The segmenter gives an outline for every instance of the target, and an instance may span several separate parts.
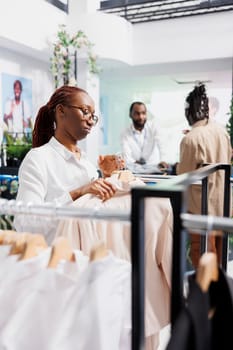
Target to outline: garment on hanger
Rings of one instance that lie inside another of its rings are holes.
[[[165,350],[217,350],[228,350],[232,340],[233,308],[233,279],[227,275],[220,267],[218,273],[218,280],[211,282],[207,291],[208,292],[203,292],[195,279],[195,274],[189,278],[189,294],[187,299],[175,322],[171,337]]]
[[[145,254],[146,273],[145,280],[146,287],[145,291],[146,295],[145,304],[146,311],[145,322],[145,331],[146,337],[157,335],[159,337],[159,331],[170,322],[170,299],[171,277],[172,241],[172,231],[173,217],[171,205],[169,199],[165,198],[147,198],[145,201]],[[130,225],[126,223],[111,221],[105,221],[85,219],[71,219],[61,221],[58,227],[57,235],[68,237],[74,247],[82,250],[85,254],[90,255],[91,248],[98,242],[105,242],[108,249],[112,251],[114,255],[121,259],[130,261]],[[103,201],[97,197],[90,194],[83,196],[73,203],[73,206],[80,208],[94,208],[109,209],[123,211],[130,211],[131,205],[131,199],[130,190],[133,185],[146,186],[141,180],[137,179],[128,183],[119,181],[118,176],[113,174],[109,179],[116,185],[117,189],[116,195],[109,200]]]
[[[64,259],[59,262],[56,268],[56,271],[65,275],[71,278],[76,281],[78,281],[82,273],[87,269],[89,262],[89,257],[82,252],[82,251],[76,249],[74,250],[73,251],[74,257],[74,262],[64,260]]]
[[[165,350],[210,350],[210,325],[208,319],[209,303],[209,299],[207,293],[203,293],[197,283],[194,280],[189,286],[189,295],[184,306],[175,322],[171,337]]]
[[[217,282],[212,282],[209,289],[210,307],[215,309],[213,316],[210,320],[211,324],[211,345],[210,349],[213,350],[221,349],[222,350],[228,350],[229,346],[232,342],[232,336],[233,314],[233,279],[226,274],[222,269],[219,269],[219,278]]]
[[[131,267],[129,263],[123,260],[116,258],[110,251],[107,256],[99,260],[95,260],[90,263],[88,268],[82,275],[78,283],[77,290],[74,290],[70,298],[70,302],[64,310],[62,320],[57,330],[52,349],[62,350],[67,349],[73,349],[78,345],[79,350],[95,349],[96,350],[131,350],[131,336]]]
[[[20,296],[16,296],[16,307],[5,321],[0,330],[0,348],[19,350],[22,349],[26,350],[33,349],[37,350],[41,349],[48,350],[52,349],[50,346],[52,337],[57,326],[57,322],[62,318],[64,308],[70,301],[71,293],[74,287],[75,283],[72,279],[62,274],[58,273],[53,269],[44,269],[25,281],[20,289]]]
[[[1,288],[1,299],[4,303],[0,319],[1,323],[0,332],[0,348],[16,350],[42,350],[67,350],[74,349],[77,345],[80,350],[92,349],[101,350],[109,349],[124,350],[130,350],[131,329],[130,282],[130,264],[125,261],[121,261],[110,254],[106,258],[91,262],[83,272],[78,280],[69,277],[59,270],[52,268],[35,269],[35,264],[32,270],[22,268],[30,265],[30,259],[17,262],[21,267],[21,274],[15,274],[7,283],[7,289]],[[46,261],[46,267],[50,258],[50,254]],[[91,347],[85,346],[92,343]],[[39,258],[39,254],[34,260]]]
[[[51,249],[50,247],[43,251],[37,256],[27,260],[18,260],[21,255],[14,255],[7,257],[5,263],[1,262],[0,267],[1,278],[0,289],[1,306],[0,321],[0,330],[4,329],[3,328],[13,315],[15,311],[19,309],[23,302],[26,302],[28,294],[33,285],[37,282],[37,277],[42,270],[46,269],[50,257]]]

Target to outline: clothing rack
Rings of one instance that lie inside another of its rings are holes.
[[[220,230],[229,233],[233,233],[233,222],[232,218],[228,218],[213,216],[198,215],[183,213],[182,215],[181,213],[182,224],[184,228],[188,229],[209,230]]]
[[[32,203],[28,203],[26,204],[22,202],[17,202],[13,200],[0,199],[0,213],[2,214],[13,215],[17,214],[42,216],[46,217],[59,219],[72,218],[90,218],[98,220],[111,220],[130,221],[130,213],[125,212],[121,212],[118,210],[107,210],[101,209],[97,207],[92,209],[90,208],[77,208],[70,206],[55,206],[51,204],[41,205],[36,205]]]
[[[103,220],[114,220],[131,221],[131,246],[132,270],[132,350],[144,350],[144,279],[145,275],[144,270],[144,247],[145,243],[144,234],[144,215],[145,199],[148,197],[155,197],[170,198],[173,209],[174,222],[173,227],[173,245],[172,268],[172,285],[171,308],[171,324],[173,326],[183,302],[183,280],[185,264],[185,259],[184,255],[185,247],[185,228],[182,223],[182,214],[187,212],[187,203],[186,199],[187,189],[192,183],[202,180],[202,213],[204,214],[207,209],[208,187],[208,176],[218,170],[224,170],[225,174],[224,195],[224,216],[228,217],[230,201],[230,165],[226,164],[215,164],[213,165],[208,165],[195,171],[177,176],[159,182],[155,185],[151,185],[133,188],[131,191],[131,213],[99,209],[100,208],[89,209],[47,205],[34,205],[31,203],[26,204],[0,199],[0,212],[3,214],[13,215],[17,214],[46,216],[50,218],[87,218]],[[227,241],[223,246],[223,268],[225,266]]]
[[[143,318],[141,312],[144,312],[144,300],[141,299],[142,294],[141,294],[144,289],[144,278],[142,278],[142,273],[144,270],[144,246],[139,246],[140,242],[144,242],[144,231],[138,235],[132,234],[133,233],[138,222],[137,218],[129,213],[111,210],[105,210],[98,208],[91,209],[60,206],[48,205],[34,205],[31,203],[26,204],[17,202],[13,200],[0,199],[0,213],[7,215],[23,214],[24,215],[37,215],[39,216],[59,219],[70,218],[86,218],[100,220],[118,220],[128,222],[132,222],[131,227],[131,245],[132,267],[132,346],[132,350],[142,350],[144,347],[144,335],[144,328],[141,328],[141,322]],[[138,342],[138,327],[143,330],[140,334],[140,342]],[[144,222],[144,218],[141,218],[141,222]]]
[[[144,247],[144,211],[145,199],[148,197],[155,197],[170,198],[173,209],[173,215],[174,219],[173,228],[173,245],[172,268],[172,284],[171,307],[171,320],[172,330],[176,319],[183,305],[183,278],[185,270],[185,255],[186,231],[182,224],[181,214],[187,213],[187,189],[193,183],[202,181],[202,214],[208,214],[208,176],[213,173],[220,170],[224,170],[224,193],[223,216],[229,218],[230,206],[230,178],[231,166],[228,164],[219,164],[207,165],[192,172],[173,177],[174,178],[159,182],[155,185],[144,186],[143,188],[136,188],[132,189],[132,229],[137,243],[136,248],[131,252],[134,254],[140,254],[141,258],[136,262],[141,266],[137,266],[137,271],[140,275],[137,277],[144,282],[144,252],[141,247]],[[134,329],[138,331],[138,342],[142,344],[144,336],[143,332],[144,328],[143,310],[141,307],[141,316],[135,315],[137,322]],[[222,267],[226,270],[228,243],[228,234],[223,238],[222,261]],[[144,304],[144,292],[141,287],[138,291],[137,299],[140,300],[140,305]]]

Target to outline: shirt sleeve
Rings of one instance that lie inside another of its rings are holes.
[[[21,166],[19,170],[19,187],[17,195],[17,201],[21,201],[26,203],[31,202],[38,204],[42,204],[45,200],[46,190],[47,175],[43,168],[45,168],[38,161],[37,157],[33,157],[33,153],[28,153]]]
[[[131,142],[132,137],[129,130],[126,130],[121,136],[121,147],[123,156],[125,161],[127,165],[135,163],[137,159],[133,156],[133,151],[132,153],[133,148],[132,141]]]
[[[72,199],[69,193],[61,188],[56,192],[54,199],[50,202],[46,201],[48,174],[46,169],[46,165],[34,150],[31,150],[26,156],[21,164],[19,171],[19,186],[16,199],[17,203],[27,205],[31,204],[40,205],[46,204],[51,205],[63,205],[72,203]],[[19,214],[14,216],[14,226],[17,231],[24,232],[40,233],[44,235],[49,243],[50,239],[49,232],[53,232],[56,225],[55,221],[43,217],[28,215],[27,214],[23,215]]]
[[[31,202],[37,204],[42,204],[49,201],[46,199],[48,183],[48,172],[46,168],[46,162],[43,161],[41,155],[36,154],[32,149],[24,159],[19,170],[19,187],[17,197],[17,201],[22,201],[26,203]],[[65,204],[72,203],[72,199],[68,191],[66,191],[62,188],[59,188],[54,195],[54,198],[51,202],[62,205]]]
[[[196,141],[195,144],[192,139],[187,136],[185,136],[182,140],[180,146],[180,160],[176,167],[177,174],[181,174],[192,171],[196,170],[201,161],[197,159],[199,158],[198,152],[197,145]]]

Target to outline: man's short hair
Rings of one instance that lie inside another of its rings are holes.
[[[138,104],[139,105],[143,105],[145,108],[147,112],[147,110],[146,106],[143,102],[137,101],[136,101],[132,103],[130,107],[129,112],[130,116],[131,116],[134,105]]]

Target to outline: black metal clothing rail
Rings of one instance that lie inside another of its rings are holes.
[[[107,1],[101,1],[99,10],[107,13],[111,13],[122,17],[134,24],[139,23],[174,18],[205,14],[233,10],[233,0],[202,0],[204,1],[196,0],[151,0],[147,1],[139,0],[111,0]]]
[[[85,218],[113,220],[117,218],[124,221],[131,221],[131,239],[132,275],[132,350],[143,350],[145,338],[144,333],[144,250],[145,243],[144,234],[144,207],[145,199],[149,197],[155,197],[170,198],[172,204],[174,217],[173,232],[172,280],[171,313],[171,321],[173,325],[179,311],[183,304],[183,279],[185,263],[185,258],[184,254],[185,250],[185,228],[182,224],[181,214],[187,212],[186,205],[186,194],[188,186],[197,181],[204,179],[214,172],[220,170],[225,170],[224,201],[224,216],[228,216],[229,211],[228,194],[230,187],[230,165],[218,164],[206,166],[197,170],[197,171],[177,176],[160,182],[155,186],[145,186],[132,189],[131,195],[132,205],[130,214],[103,210],[89,210],[87,211],[70,207],[38,206],[17,204],[13,201],[0,200],[0,212],[11,215],[18,214],[37,215],[61,218],[74,217],[78,218],[81,217]],[[207,190],[203,195],[207,195]]]
[[[187,212],[187,202],[186,197],[188,187],[193,183],[202,180],[202,201],[206,203],[208,198],[207,181],[208,176],[216,171],[225,171],[224,196],[224,216],[229,217],[230,207],[230,176],[231,166],[227,164],[215,164],[206,166],[195,171],[177,176],[171,179],[167,179],[158,183],[154,187],[153,185],[140,188],[136,188],[132,189],[132,196],[131,227],[132,231],[131,235],[132,253],[132,277],[134,286],[132,289],[133,296],[132,297],[133,304],[132,311],[132,327],[133,331],[132,344],[132,350],[144,350],[144,286],[144,257],[144,203],[146,198],[151,197],[161,197],[170,198],[173,209],[173,215],[174,219],[173,228],[173,244],[172,267],[172,284],[171,307],[171,324],[173,325],[183,305],[183,278],[185,271],[185,255],[186,229],[182,224],[181,214]],[[223,269],[225,268],[227,256],[226,244],[223,249],[222,260]],[[203,211],[207,209],[207,205],[203,205]],[[135,288],[136,284],[139,288]]]

